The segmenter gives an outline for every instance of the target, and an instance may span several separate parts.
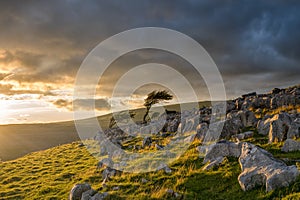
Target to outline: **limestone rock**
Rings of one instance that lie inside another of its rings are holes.
[[[269,140],[270,143],[275,142],[281,142],[287,139],[287,134],[292,121],[291,117],[286,113],[275,114],[274,116],[270,121]]]
[[[239,143],[235,143],[228,141],[219,141],[219,142],[208,147],[208,149],[204,159],[203,162],[204,163],[210,162],[211,163],[217,160],[222,160],[219,158],[223,158],[228,156],[237,157],[237,159],[240,155],[241,151],[241,144]]]
[[[82,193],[81,200],[90,200],[92,197],[93,196],[97,193],[95,190],[91,189],[89,190],[88,190]]]
[[[168,122],[166,129],[167,132],[176,132],[178,128],[180,121],[180,120],[176,118],[172,120],[173,121]]]
[[[291,139],[298,138],[300,137],[300,118],[298,118],[294,120],[291,124],[287,134],[287,138]]]
[[[200,140],[201,141],[203,141],[205,137],[208,130],[208,126],[207,123],[202,123],[198,125],[196,129],[197,133],[196,134],[196,138]]]
[[[253,131],[248,131],[240,134],[234,135],[233,134],[232,138],[238,140],[239,141],[240,140],[247,139],[253,137],[254,133]]]
[[[163,163],[159,165],[157,169],[157,171],[162,170],[164,170],[166,174],[167,173],[171,173],[173,171],[165,164]]]
[[[108,158],[106,158],[102,159],[102,160],[98,162],[97,167],[97,168],[108,167],[112,167],[114,163],[113,163],[112,159]]]
[[[202,170],[206,171],[211,169],[216,166],[218,166],[224,161],[225,157],[217,157],[216,159],[204,166]]]
[[[274,158],[270,153],[252,144],[248,143],[243,143],[242,148],[241,154],[239,160],[241,166],[242,172],[238,178],[239,183],[242,189],[245,191],[252,189],[257,186],[261,185],[265,185],[267,192],[281,187],[285,187],[294,181],[295,181],[299,174],[299,172],[296,166],[288,166],[283,162]]]
[[[180,133],[186,133],[194,131],[196,131],[196,127],[198,126],[199,122],[199,116],[197,115],[193,117],[189,117],[185,119],[184,123],[182,123],[181,128],[180,126],[182,132]]]
[[[89,190],[91,190],[91,186],[89,184],[85,183],[83,184],[78,184],[74,185],[72,189],[71,190],[69,197],[69,200],[81,200],[82,196],[83,193]]]
[[[143,140],[142,144],[142,148],[148,147],[151,146],[152,141],[151,137],[145,137]]]
[[[261,120],[260,120],[257,125],[258,134],[263,135],[265,136],[269,134],[270,126],[271,118],[265,118]]]
[[[102,178],[105,179],[115,176],[117,173],[117,171],[116,170],[109,167],[106,167],[102,173]]]
[[[284,144],[282,148],[280,149],[284,152],[299,151],[300,151],[300,141],[296,141],[292,139],[287,139]]]

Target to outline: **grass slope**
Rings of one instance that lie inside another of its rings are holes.
[[[102,179],[101,173],[103,169],[96,169],[97,160],[89,154],[85,147],[79,147],[77,142],[59,146],[43,151],[32,153],[16,160],[4,162],[0,163],[0,199],[53,199],[67,199],[69,192],[74,184],[87,182],[95,189],[100,192],[108,191],[110,194],[110,199],[173,199],[166,193],[166,189],[172,189],[180,194],[183,199],[281,199],[300,199],[300,179],[287,188],[283,188],[266,194],[264,187],[258,187],[254,190],[246,192],[241,191],[237,178],[241,171],[238,162],[236,158],[229,158],[224,161],[220,167],[211,170],[207,172],[200,170],[203,166],[202,161],[204,159],[199,158],[195,148],[200,143],[194,142],[186,153],[170,166],[173,171],[171,174],[167,174],[162,171],[142,174],[132,174],[124,173],[120,176],[114,177],[107,183],[107,187],[103,188],[101,185]],[[288,153],[283,153],[278,150],[282,144],[274,145],[270,145],[266,143],[267,139],[258,135],[253,139],[249,139],[248,141],[258,144],[267,149],[279,158],[285,158],[296,159],[300,157],[300,152]],[[121,189],[112,192],[112,188],[117,186]],[[140,182],[142,178],[148,179],[147,183]],[[289,164],[300,164],[292,160]]]

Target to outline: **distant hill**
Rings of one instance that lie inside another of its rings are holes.
[[[74,121],[68,121],[66,122],[51,123],[31,124],[5,125],[0,125],[0,158],[4,161],[8,160],[12,160],[25,155],[31,152],[43,150],[63,144],[71,143],[71,142],[80,140],[80,139],[76,131]],[[98,120],[102,128],[106,129],[108,126],[111,117],[111,113],[106,115],[100,116],[99,115]],[[135,109],[136,115],[134,119],[138,121],[142,119],[143,115],[145,111],[144,107],[139,109]],[[90,128],[90,123],[88,119],[82,120],[84,125],[89,129],[90,133],[86,134],[94,135],[98,130],[94,130]],[[181,106],[177,104],[165,106],[165,109],[179,111]],[[209,106],[211,102],[205,101],[207,102],[199,102],[199,107],[205,106]],[[189,102],[184,105],[189,105]]]

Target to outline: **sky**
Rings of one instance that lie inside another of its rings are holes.
[[[256,91],[260,93],[266,92],[275,87],[285,87],[299,84],[300,72],[300,3],[296,1],[255,1],[235,1],[187,0],[183,1],[171,0],[127,0],[112,0],[108,1],[94,0],[81,1],[77,0],[65,0],[39,1],[29,0],[25,2],[20,0],[0,1],[0,124],[46,122],[68,120],[73,118],[72,103],[79,109],[88,109],[93,99],[77,99],[73,102],[74,81],[79,67],[88,54],[101,42],[111,36],[130,29],[142,27],[163,27],[181,32],[191,37],[204,47],[216,64],[222,76],[226,90],[227,98],[232,99],[248,92]],[[112,91],[116,83],[122,75],[135,66],[146,63],[156,62],[171,66],[181,72],[190,81],[200,100],[209,100],[210,97],[202,77],[194,71],[192,66],[185,60],[171,53],[152,49],[146,49],[128,53],[122,56],[112,63],[102,76],[97,91],[95,106],[98,115],[110,112],[112,107],[116,108],[126,105],[130,108],[142,106],[145,95],[155,89],[166,89],[160,85],[150,84],[139,87],[131,96],[121,96],[112,99]],[[170,78],[170,83],[174,84],[180,88],[180,84]],[[185,94],[188,102],[189,94]],[[177,102],[175,98],[171,103]]]

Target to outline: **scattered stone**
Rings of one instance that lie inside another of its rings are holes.
[[[253,131],[248,131],[240,134],[234,135],[233,134],[232,138],[237,140],[238,141],[246,139],[251,138],[253,137],[254,133]]]
[[[220,157],[222,156],[216,158],[216,159],[204,166],[202,170],[205,171],[209,170],[216,166],[218,166],[224,161],[225,157]]]
[[[195,140],[196,136],[196,134],[192,134],[192,135],[186,137],[183,141],[185,143],[191,143]]]
[[[80,148],[85,146],[83,143],[79,143],[78,146]]]
[[[156,151],[157,150],[163,150],[163,147],[157,144],[155,144]]]
[[[92,197],[93,196],[97,193],[95,190],[91,189],[89,190],[88,190],[82,193],[81,200],[90,200]]]
[[[70,200],[81,200],[82,196],[83,193],[89,190],[91,190],[91,186],[89,184],[85,183],[83,184],[77,184],[74,186],[73,187],[71,190],[69,197]]]
[[[176,132],[178,128],[180,121],[180,120],[176,118],[174,119],[170,122],[167,124],[166,131],[169,132]]]
[[[243,143],[242,148],[241,155],[239,161],[242,171],[238,178],[239,183],[241,187],[244,191],[250,190],[257,186],[264,185],[266,186],[266,191],[268,192],[281,187],[285,187],[294,181],[295,181],[299,174],[299,172],[296,166],[288,166],[283,162],[274,158],[270,153],[252,144],[248,143]]]
[[[180,133],[188,133],[194,131],[196,131],[196,128],[199,124],[199,115],[195,115],[197,116],[191,116],[193,117],[190,116],[186,118],[184,119],[186,120],[181,120],[184,122],[180,124],[178,128],[180,131]]]
[[[116,170],[109,167],[105,167],[107,168],[102,172],[102,177],[103,179],[107,179],[116,175],[117,171]]]
[[[208,124],[206,123],[202,123],[198,125],[196,129],[196,138],[200,141],[202,142],[205,138],[206,134],[208,130]]]
[[[292,139],[287,139],[284,144],[282,148],[280,149],[284,152],[299,151],[300,151],[300,141],[296,141]]]
[[[231,157],[239,157],[241,153],[241,143],[234,143],[229,141],[223,140],[225,141],[220,141],[215,144],[212,145],[207,148],[208,149],[204,159],[203,162],[204,164],[208,162],[213,163],[211,162],[217,161],[214,163],[218,163],[221,159],[222,158],[230,156]]]
[[[270,121],[269,140],[270,143],[277,142],[281,142],[287,139],[287,134],[292,121],[291,117],[286,113],[275,114],[274,116]]]
[[[116,186],[111,189],[114,191],[116,191],[120,189],[119,186]]]
[[[96,194],[89,199],[90,200],[102,200],[107,199],[105,198],[109,196],[110,195],[106,192],[102,193],[101,194],[99,193]]]
[[[166,189],[166,193],[173,195],[174,193],[175,192],[171,189]]]
[[[281,89],[277,88],[273,88],[271,92],[273,94],[277,94],[281,92]]]
[[[291,124],[287,134],[287,138],[292,139],[296,139],[300,137],[300,118],[298,118],[294,120]]]
[[[270,126],[271,119],[270,116],[266,116],[268,117],[265,117],[265,119],[260,120],[257,125],[258,134],[266,136],[269,134]]]
[[[143,148],[151,146],[152,141],[151,137],[145,137],[142,143],[142,148]]]
[[[166,174],[167,173],[171,173],[173,171],[165,164],[160,164],[158,168],[157,167],[157,171],[162,170],[164,170]]]
[[[171,189],[166,189],[166,193],[171,196],[177,198],[181,197],[180,196],[180,194],[179,194],[173,190]]]
[[[148,180],[144,178],[143,178],[142,177],[141,182],[144,184],[148,182]]]
[[[113,163],[114,164],[112,160],[113,159],[107,158],[106,158],[102,159],[102,160],[98,162],[97,167],[97,168],[108,167],[113,167]]]
[[[242,95],[242,98],[250,97],[255,96],[258,94],[256,92],[252,92],[247,94]]]

